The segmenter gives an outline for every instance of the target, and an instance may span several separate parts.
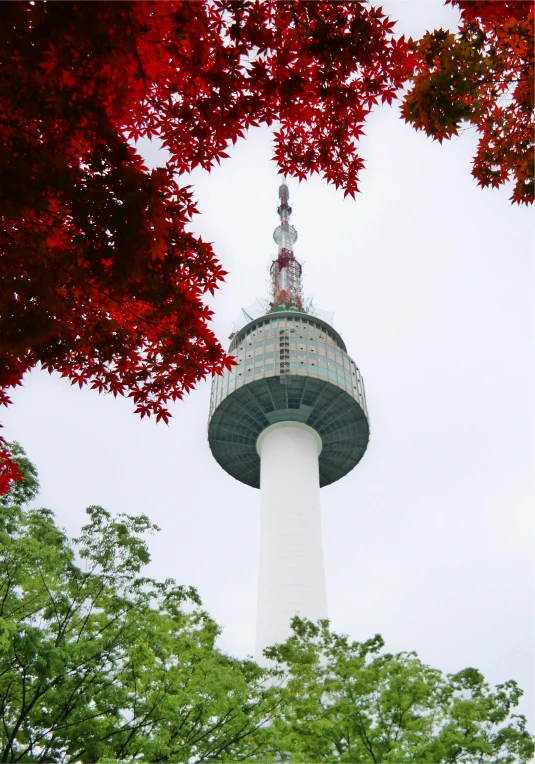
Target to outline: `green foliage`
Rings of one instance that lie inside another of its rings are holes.
[[[0,761],[93,762],[103,759],[165,761],[235,760],[247,744],[247,752],[267,748],[265,724],[273,714],[275,689],[266,688],[266,672],[250,661],[237,661],[214,647],[220,629],[201,608],[196,590],[178,586],[171,580],[160,583],[139,574],[150,558],[143,535],[156,529],[147,518],[122,515],[115,519],[101,507],[88,508],[89,521],[72,547],[48,509],[24,510],[21,501],[32,498],[37,487],[34,471],[26,469],[23,485],[19,484],[2,504],[2,544],[0,552]],[[24,464],[21,450],[15,452],[19,463]],[[83,564],[76,563],[76,551]]]
[[[396,762],[486,764],[525,762],[531,759],[535,750],[533,740],[526,730],[524,716],[509,716],[522,694],[515,682],[510,681],[492,691],[477,670],[472,668],[445,677],[442,673],[423,664],[414,653],[386,654],[381,651],[385,643],[379,635],[363,643],[351,642],[347,637],[330,632],[328,621],[320,621],[318,625],[296,618],[293,623],[294,634],[286,643],[267,650],[265,655],[278,663],[288,677],[275,727],[280,760],[296,762]]]
[[[511,714],[522,693],[513,681],[491,690],[478,670],[469,668],[449,677],[423,664],[414,653],[386,654],[380,635],[360,644],[330,631],[327,620],[316,624],[295,618],[291,639],[266,651],[274,666],[268,670],[249,660],[237,660],[216,649],[219,628],[203,609],[195,590],[141,576],[150,557],[144,536],[157,530],[147,517],[113,516],[101,507],[91,507],[79,538],[71,544],[49,510],[25,508],[38,490],[36,472],[19,445],[9,447],[23,478],[0,503],[0,762],[97,762],[107,764],[138,760],[152,762],[254,761],[259,762],[397,762],[480,764],[522,764],[531,758],[535,749],[523,717]]]

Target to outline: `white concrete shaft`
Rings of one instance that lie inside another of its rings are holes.
[[[261,541],[256,643],[256,659],[263,663],[262,651],[266,647],[285,640],[291,634],[290,621],[296,614],[314,620],[327,617],[327,604],[321,530],[319,473],[318,456],[321,449],[321,439],[317,432],[305,424],[293,422],[283,422],[269,426],[259,436],[257,446],[261,459],[260,481],[261,495]]]

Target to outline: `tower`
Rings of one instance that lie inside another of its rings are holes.
[[[250,321],[233,335],[229,351],[236,359],[237,365],[212,381],[208,431],[209,446],[218,463],[233,477],[261,491],[261,539],[257,623],[256,657],[261,660],[263,648],[286,639],[290,632],[289,622],[295,614],[314,620],[328,617],[321,534],[320,488],[342,478],[360,461],[368,444],[369,426],[362,378],[341,337],[330,325],[303,307],[301,264],[294,257],[293,247],[298,235],[291,223],[288,186],[284,182],[279,189],[279,225],[273,234],[279,252],[271,267],[271,303],[267,314]]]

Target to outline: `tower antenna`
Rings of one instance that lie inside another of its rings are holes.
[[[296,229],[289,222],[292,211],[289,201],[289,191],[288,186],[285,181],[279,186],[279,205],[277,209],[281,223],[275,230],[273,236],[275,242],[278,246],[278,256],[273,262],[270,269],[271,285],[271,312],[283,310],[302,310],[303,305],[302,284],[302,265],[294,258],[293,246],[298,237]]]

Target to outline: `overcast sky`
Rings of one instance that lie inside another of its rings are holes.
[[[303,184],[289,180],[294,225],[300,235],[294,251],[304,263],[305,295],[313,295],[318,308],[335,311],[334,324],[364,376],[371,425],[371,441],[362,462],[342,480],[322,490],[322,519],[330,618],[335,629],[362,641],[381,632],[389,651],[416,650],[424,662],[450,673],[474,665],[494,684],[514,677],[527,693],[521,706],[534,728],[533,401],[533,210],[509,205],[511,189],[479,190],[470,173],[476,138],[471,131],[441,146],[401,122],[396,106],[373,113],[361,149],[366,165],[358,198],[350,200],[317,178]],[[259,544],[259,492],[232,479],[213,460],[206,439],[210,383],[203,383],[183,402],[174,406],[170,427],[136,418],[129,402],[70,387],[68,382],[35,370],[14,394],[2,434],[21,443],[38,468],[42,489],[39,504],[55,510],[59,524],[74,536],[84,522],[84,507],[97,503],[114,512],[147,513],[163,530],[150,539],[151,575],[197,586],[208,610],[224,628],[221,647],[241,657],[253,653]],[[239,311],[267,293],[267,266],[274,255],[278,177],[271,155],[271,132],[256,128],[231,151],[231,157],[211,173],[192,174],[200,214],[191,228],[210,241],[229,275],[213,302],[215,332],[225,345]],[[431,28],[454,26],[457,13],[439,1],[388,1],[382,7],[400,22],[395,30],[416,36]]]

